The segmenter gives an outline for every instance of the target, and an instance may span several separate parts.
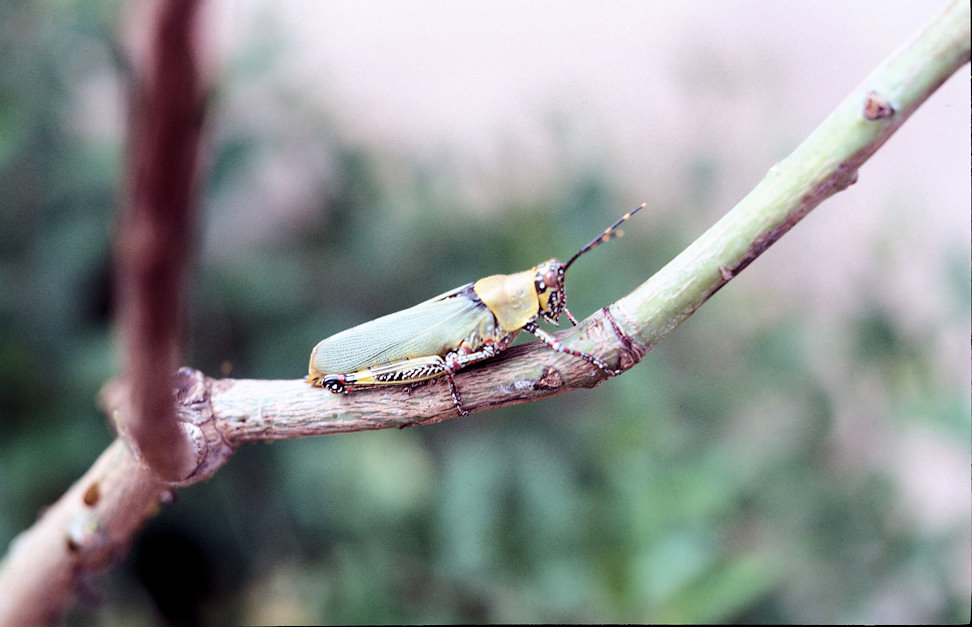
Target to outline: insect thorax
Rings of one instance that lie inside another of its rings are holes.
[[[507,332],[515,332],[534,319],[538,313],[539,305],[535,283],[535,269],[507,275],[494,275],[481,279],[473,284],[473,288],[477,296],[493,315],[501,328]]]

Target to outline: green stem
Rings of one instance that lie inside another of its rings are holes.
[[[966,0],[950,1],[945,10],[910,41],[872,72],[802,144],[781,162],[772,167],[762,181],[726,215],[650,279],[612,306],[612,312],[631,339],[650,349],[822,201],[856,182],[858,169],[939,86],[970,59],[970,9]]]

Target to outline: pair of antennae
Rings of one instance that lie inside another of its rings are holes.
[[[575,254],[571,258],[564,266],[565,271],[575,260],[583,254],[591,250],[602,243],[623,235],[623,232],[616,230],[620,225],[642,209],[646,207],[647,203],[643,203],[632,211],[626,213],[611,226],[607,228],[604,232],[581,249]]]
[[[597,237],[586,245],[570,258],[568,262],[564,265],[564,272],[579,257],[602,243],[623,235],[623,231],[617,230],[620,225],[642,209],[646,208],[647,203],[642,203],[640,206],[626,213],[618,220]],[[577,325],[578,322],[564,304],[563,311],[573,325]]]

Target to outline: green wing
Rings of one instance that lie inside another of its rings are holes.
[[[319,343],[312,354],[311,366],[323,374],[349,373],[392,360],[437,355],[444,356],[448,351],[457,347],[471,332],[481,329],[486,332],[495,325],[493,316],[476,296],[470,283],[398,312],[384,316],[336,334]]]

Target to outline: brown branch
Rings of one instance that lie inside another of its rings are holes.
[[[203,480],[223,456],[245,443],[356,431],[432,424],[458,416],[447,382],[442,378],[421,384],[380,386],[342,395],[308,385],[303,379],[274,381],[258,380],[211,379],[191,368],[182,368],[175,377],[175,393],[181,419],[198,428],[208,442],[216,445],[192,481]],[[455,373],[455,379],[465,408],[472,412],[534,401],[580,388],[592,388],[611,376],[584,360],[554,351],[537,340],[529,344],[513,347],[499,356]],[[577,326],[556,335],[569,346],[592,353],[625,370],[639,362],[647,350],[616,334],[619,330],[605,310],[601,310]]]
[[[794,226],[823,200],[853,184],[859,168],[953,72],[969,61],[969,5],[955,2],[921,31],[915,39],[880,66],[821,125],[740,204],[653,277],[629,295],[558,336],[566,345],[598,356],[623,370],[638,362],[646,352]],[[199,455],[207,464],[193,475],[193,481],[205,476],[213,466],[212,460],[246,442],[429,424],[457,416],[446,382],[439,380],[417,386],[387,386],[338,397],[299,381],[212,380],[193,370],[183,368],[176,380],[181,398],[189,398],[202,413],[194,418],[191,410],[184,415],[195,427],[206,423],[220,435],[205,440],[220,443],[215,455]],[[474,411],[535,400],[576,388],[596,385],[608,375],[581,359],[554,352],[537,341],[457,373],[456,382],[466,409]],[[873,85],[884,85],[885,96],[875,91]]]
[[[132,456],[121,439],[116,439],[85,474],[27,531],[18,536],[12,543],[0,569],[0,625],[42,625],[56,622],[82,583],[89,576],[121,561],[127,553],[131,540],[147,519],[173,499],[172,488],[157,479],[154,474]]]
[[[124,380],[130,384],[132,401],[117,423],[134,441],[143,459],[162,479],[175,480],[185,478],[195,462],[191,443],[172,416],[170,389],[159,373],[171,372],[179,362],[184,288],[190,237],[193,229],[193,202],[203,111],[196,30],[200,3],[195,0],[159,3],[153,22],[146,70],[134,80],[131,121],[129,191],[116,242],[119,314],[124,356]]]
[[[128,187],[116,240],[119,316],[123,348],[125,390],[112,415],[121,432],[130,439],[132,448],[117,439],[82,477],[28,530],[14,540],[0,568],[0,624],[35,625],[56,621],[86,576],[114,564],[126,554],[134,533],[172,497],[172,488],[165,480],[182,479],[199,466],[198,451],[206,448],[197,431],[175,419],[168,375],[179,361],[181,317],[190,234],[193,229],[193,202],[203,111],[196,31],[200,3],[196,0],[158,2],[150,19],[150,46],[145,62],[131,65],[142,73],[133,78],[130,126]]]
[[[125,340],[139,343],[142,353],[129,346],[126,374],[135,387],[109,386],[102,400],[119,423],[138,426],[136,435],[151,463],[170,469],[183,485],[211,476],[243,442],[439,422],[457,414],[444,381],[414,387],[392,386],[340,397],[298,381],[213,380],[192,369],[179,370],[175,379],[176,415],[166,436],[188,453],[179,463],[168,465],[164,446],[142,431],[151,430],[134,415],[154,418],[171,413],[172,383],[164,374],[174,362],[178,283],[168,292],[147,285],[152,278],[168,281],[181,277],[189,215],[187,209],[176,219],[180,227],[166,230],[167,214],[159,208],[191,197],[151,186],[156,191],[143,197],[146,215],[135,222],[122,250],[141,271],[121,295],[126,298],[146,297],[138,307],[173,306],[166,314],[143,311],[126,323]],[[0,566],[0,624],[34,624],[54,619],[84,575],[118,560],[140,525],[171,497],[171,488],[139,462],[121,440],[114,442],[85,475],[36,524],[16,539]],[[731,279],[816,204],[800,200],[793,219],[755,221],[758,233],[738,233],[716,225],[686,256],[705,261],[729,245],[734,262],[697,265],[695,274],[668,275],[665,283],[652,279],[652,303],[663,309],[645,309],[622,300],[558,336],[567,344],[598,355],[623,369],[635,364],[654,343],[695,310],[715,289]],[[850,128],[866,146],[855,149],[854,171],[943,80],[969,59],[969,10],[967,2],[952,2],[937,22],[869,79],[902,80],[911,91],[885,88],[864,99],[851,98],[853,113],[827,121],[839,147],[848,141]],[[467,408],[474,411],[560,393],[573,387],[594,386],[606,376],[590,364],[535,343],[511,349],[498,358],[460,372],[456,379]],[[750,203],[775,208],[782,195],[803,198],[825,190],[776,172]],[[173,166],[174,179],[191,186],[196,151],[175,151],[169,156],[186,159]],[[824,160],[820,174],[835,184],[834,192],[850,179],[839,161]],[[159,259],[179,260],[177,274],[155,275],[151,269]],[[168,163],[149,160],[145,167],[166,171]],[[859,119],[887,125],[876,133]],[[166,236],[156,236],[153,230],[160,222]],[[166,138],[150,134],[161,148]],[[200,122],[188,113],[182,120]]]

